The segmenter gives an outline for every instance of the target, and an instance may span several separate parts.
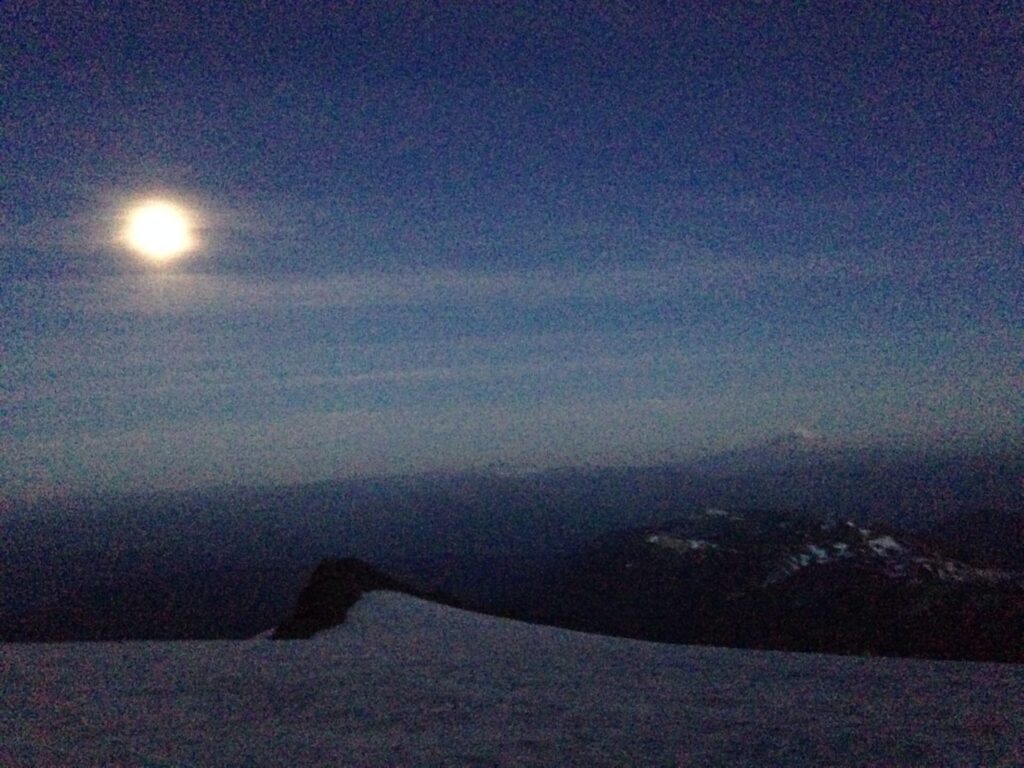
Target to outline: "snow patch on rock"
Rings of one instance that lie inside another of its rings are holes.
[[[883,535],[867,540],[868,547],[879,557],[887,557],[902,554],[906,552],[906,548],[895,540],[892,536],[887,535]]]
[[[686,552],[713,549],[717,549],[718,545],[707,540],[690,538],[683,539],[663,534],[651,534],[646,538],[647,543],[673,550],[681,552]]]

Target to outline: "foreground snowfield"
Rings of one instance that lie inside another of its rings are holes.
[[[393,593],[377,592],[366,595],[351,611],[345,625],[306,641],[159,642],[110,644],[0,645],[0,766],[112,765],[219,765],[262,766],[440,764],[495,765],[1024,765],[1024,666],[839,657],[662,645],[586,635],[480,616]]]

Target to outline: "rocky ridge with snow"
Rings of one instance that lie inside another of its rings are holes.
[[[691,513],[664,525],[625,532],[592,548],[523,603],[520,611],[532,619],[584,630],[661,641],[812,651],[1024,662],[1024,573],[981,567],[948,555],[933,543],[890,527],[824,522],[793,513],[713,509]]]
[[[328,558],[318,564],[299,596],[294,611],[272,631],[271,638],[277,640],[307,639],[317,633],[342,624],[351,608],[368,592],[385,591],[402,593],[445,605],[456,605],[455,601],[443,594],[425,592],[384,573],[373,566],[357,558]]]

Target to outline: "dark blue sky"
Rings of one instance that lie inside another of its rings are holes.
[[[1024,17],[1014,3],[860,4],[404,4],[273,4],[257,9],[147,3],[12,3],[4,5],[0,233],[5,404],[1,474],[9,494],[310,479],[356,473],[458,468],[502,461],[518,466],[661,461],[752,442],[798,426],[858,443],[990,441],[1020,434],[1024,117]],[[185,202],[200,216],[202,248],[169,268],[132,260],[116,243],[118,217],[133,200],[155,194]]]

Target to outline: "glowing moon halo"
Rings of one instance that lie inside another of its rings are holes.
[[[137,205],[129,210],[126,216],[123,238],[128,247],[141,256],[155,262],[166,262],[182,255],[193,249],[196,245],[193,230],[194,225],[191,216],[183,207],[165,200],[148,200]]]

